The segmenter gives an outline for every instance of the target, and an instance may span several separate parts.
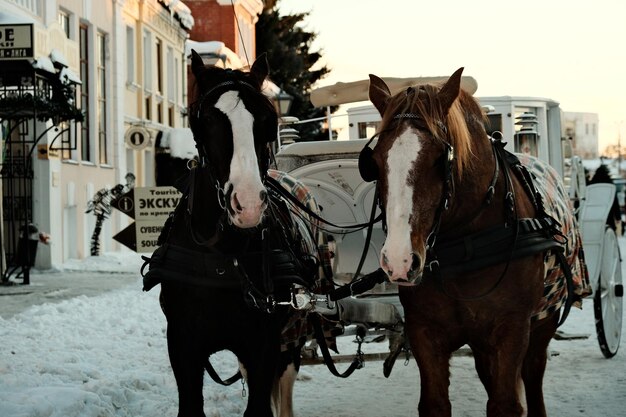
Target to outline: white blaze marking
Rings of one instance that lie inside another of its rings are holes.
[[[408,127],[395,141],[388,153],[387,159],[388,173],[388,189],[386,209],[386,216],[388,231],[383,250],[386,255],[388,268],[394,271],[394,275],[406,273],[411,265],[411,255],[413,251],[410,237],[411,233],[410,217],[413,212],[413,190],[408,183],[410,171],[418,157],[421,147],[419,136]]]
[[[264,188],[260,177],[255,149],[253,130],[254,117],[246,108],[237,91],[226,91],[214,105],[227,116],[231,124],[233,137],[233,155],[230,167],[230,177],[224,188],[228,191],[228,185],[232,184],[234,191],[243,207],[255,207],[260,205],[260,193]]]

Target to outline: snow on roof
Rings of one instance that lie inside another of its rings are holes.
[[[82,84],[82,79],[81,81],[80,76],[70,69],[66,67],[65,67],[61,69],[60,74],[60,78],[62,83],[67,85],[68,84]]]
[[[41,56],[34,60],[32,64],[33,68],[43,70],[53,74],[56,74],[56,69],[52,61],[49,57],[45,56]]]
[[[69,66],[68,62],[66,58],[58,49],[54,48],[53,48],[50,53],[50,58],[54,64],[59,64],[64,67],[68,67]]]
[[[201,56],[204,58],[216,58],[222,61],[222,65],[218,65],[218,62],[206,62],[221,67],[235,69],[240,69],[244,66],[239,56],[229,48],[225,46],[224,42],[218,41],[201,41],[187,40],[185,46],[186,52],[186,56],[190,56],[192,48]]]
[[[172,128],[163,132],[163,137],[161,141],[161,145],[164,149],[169,147],[171,157],[185,159],[193,159],[198,154],[191,129],[187,128]]]
[[[191,29],[195,22],[190,9],[182,1],[178,0],[161,0],[159,1],[175,15],[179,19],[182,26],[186,29]]]
[[[25,15],[21,15],[13,14],[5,12],[0,12],[0,24],[27,24],[36,23],[35,20]]]

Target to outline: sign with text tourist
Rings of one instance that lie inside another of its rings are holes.
[[[155,250],[157,246],[157,241],[164,224],[170,213],[174,211],[181,196],[180,192],[173,187],[136,187],[134,193],[135,227],[136,235],[136,252],[151,252]]]

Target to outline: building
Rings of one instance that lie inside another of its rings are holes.
[[[571,139],[574,154],[575,154],[586,160],[599,158],[598,145],[599,131],[598,133],[599,119],[597,113],[575,112],[564,112],[563,117],[563,128],[566,138]]]
[[[88,257],[97,220],[93,213],[86,213],[88,203],[100,190],[109,191],[119,184],[127,185],[127,174],[133,174],[137,186],[154,185],[154,148],[157,135],[166,128],[186,126],[187,92],[185,42],[193,25],[192,12],[179,0],[0,0],[0,30],[12,37],[0,39],[0,118],[3,133],[2,188],[4,208],[2,241],[3,271],[14,262],[19,248],[19,236],[25,237],[24,224],[32,224],[51,236],[51,245],[38,245],[35,266],[44,269],[58,266],[68,259]],[[84,118],[59,117],[33,108],[21,114],[7,110],[14,99],[30,97],[35,94],[43,98],[38,105],[47,108],[62,102],[71,104]],[[111,237],[131,222],[129,218],[114,211],[102,225],[99,242],[101,251],[121,250]],[[26,71],[33,76],[16,77],[17,70]],[[54,99],[60,92],[67,94],[66,100]],[[8,212],[24,214],[19,218],[7,216]],[[24,176],[16,180],[16,172],[26,172]]]

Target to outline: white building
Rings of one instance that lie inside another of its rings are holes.
[[[194,20],[184,2],[167,0],[0,0],[0,28],[15,33],[15,25],[22,24],[32,28],[31,35],[12,43],[0,38],[0,75],[10,67],[20,65],[35,69],[38,78],[48,70],[50,78],[66,75],[76,84],[76,105],[86,117],[83,122],[65,121],[55,127],[51,119],[16,123],[6,114],[1,114],[3,149],[10,153],[14,143],[21,143],[20,156],[25,166],[33,166],[30,187],[23,210],[38,229],[51,235],[51,245],[39,245],[35,265],[43,269],[58,266],[67,259],[89,257],[91,239],[95,225],[94,213],[85,213],[88,203],[98,191],[126,183],[126,174],[133,173],[138,186],[154,185],[154,147],[156,135],[168,127],[184,127],[187,89],[185,43]],[[100,239],[100,251],[119,250],[121,246],[111,237],[131,222],[125,215],[114,211],[104,223]],[[5,214],[2,250],[7,257],[4,267],[16,250],[13,236],[8,236],[15,228]],[[3,157],[3,200],[6,206],[14,200],[8,165]],[[0,85],[0,110],[4,99],[24,89],[24,83],[6,87],[6,83]],[[20,55],[14,48],[22,40],[30,43],[33,50],[32,56],[5,58],[9,54]]]
[[[577,112],[564,112],[563,119],[563,128],[566,137],[571,138],[573,147],[575,154],[579,155],[583,159],[594,159],[599,157],[598,146],[599,131],[598,133],[599,118],[597,113]]]

